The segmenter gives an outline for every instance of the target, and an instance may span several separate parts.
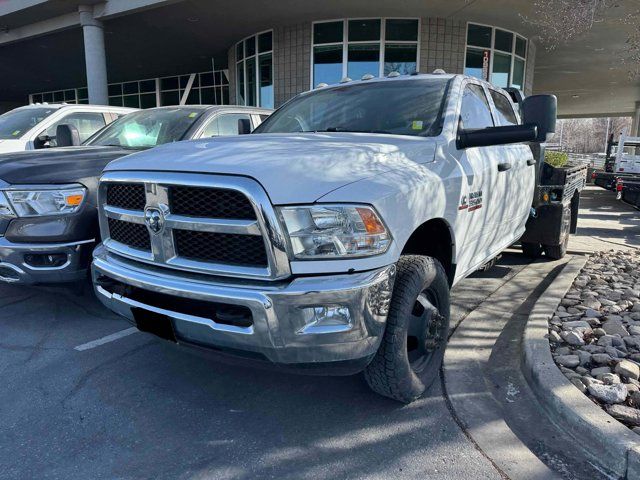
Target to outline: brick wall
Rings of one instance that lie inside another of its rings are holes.
[[[279,106],[297,94],[310,89],[311,39],[311,23],[305,23],[294,25],[274,28],[274,63],[275,89],[275,106]]]
[[[527,57],[525,77],[525,87],[524,89],[525,95],[531,95],[533,91],[534,77],[536,46],[533,42],[529,40],[528,45]]]
[[[449,73],[463,73],[464,65],[466,26],[466,22],[440,18],[423,18],[421,28],[420,63],[420,73],[430,73],[437,69],[442,69]]]

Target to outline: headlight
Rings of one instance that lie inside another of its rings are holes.
[[[77,212],[81,206],[86,196],[86,188],[78,186],[66,188],[52,189],[34,187],[33,189],[11,190],[6,190],[5,193],[13,209],[18,217],[29,217],[71,214]]]
[[[282,218],[289,234],[290,245],[294,258],[301,259],[344,258],[370,256],[384,253],[388,249],[391,239],[386,228],[373,208],[365,206],[353,205],[319,205],[307,207],[283,207],[279,209]]]
[[[0,193],[0,218],[15,217],[15,214],[12,209],[5,195],[1,192]]]

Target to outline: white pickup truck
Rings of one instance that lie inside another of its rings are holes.
[[[555,128],[555,96],[529,97],[517,110],[506,92],[480,80],[460,75],[434,74],[349,82],[301,94],[275,112],[252,135],[172,144],[110,162],[102,176],[99,189],[102,244],[94,251],[93,279],[97,295],[107,307],[131,320],[139,329],[182,343],[270,362],[310,373],[350,374],[364,370],[367,381],[376,392],[406,403],[418,398],[438,375],[449,331],[450,287],[488,262],[523,235],[534,202],[537,160],[531,151]],[[526,125],[521,123],[518,111],[523,111]]]
[[[0,154],[9,153],[53,147],[57,146],[56,136],[58,126],[63,125],[72,126],[78,137],[78,142],[83,142],[99,130],[121,116],[137,110],[131,108],[95,105],[73,104],[33,104],[15,109],[0,115]]]

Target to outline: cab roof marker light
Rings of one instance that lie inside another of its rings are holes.
[[[371,74],[366,74],[362,76],[361,80],[365,81],[370,80],[374,78],[376,78]]]
[[[349,77],[345,77],[340,80],[340,83],[347,83],[352,81],[353,80]]]
[[[327,85],[329,84],[322,82],[324,83],[319,83],[316,87],[316,89],[319,89],[324,88],[330,85]]]
[[[433,71],[433,74],[439,75],[446,74],[446,71],[443,69],[438,68]]]
[[[387,78],[392,78],[399,77],[400,75],[400,73],[396,71],[391,71],[387,76]]]

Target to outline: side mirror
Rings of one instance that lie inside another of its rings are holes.
[[[244,118],[238,120],[238,133],[239,135],[243,135],[251,133],[251,123],[250,119]]]
[[[49,148],[50,146],[50,142],[56,139],[53,139],[55,138],[48,136],[50,135],[42,134],[37,137],[34,141],[34,148],[36,149],[40,149]]]
[[[80,145],[80,138],[79,133],[76,127],[72,125],[68,124],[61,124],[56,127],[56,146],[59,147],[76,146]]]
[[[524,99],[521,110],[523,118],[523,123],[536,125],[538,130],[537,138],[533,141],[542,143],[547,140],[548,135],[556,131],[557,107],[557,98],[553,95],[534,95]]]
[[[461,130],[456,141],[457,148],[461,150],[469,148],[497,145],[536,141],[538,135],[536,126],[528,124],[526,125],[520,125],[492,127],[481,129],[473,129]]]

